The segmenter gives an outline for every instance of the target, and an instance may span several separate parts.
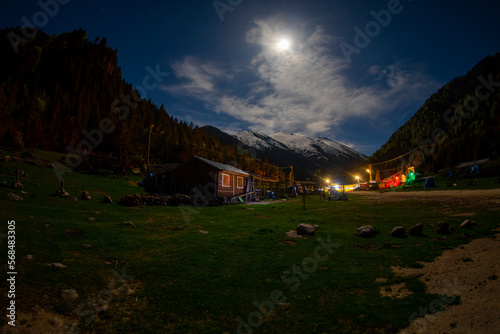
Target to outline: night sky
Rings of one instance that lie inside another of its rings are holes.
[[[39,26],[47,34],[56,34],[81,28],[88,32],[90,40],[106,38],[109,46],[118,50],[119,64],[125,79],[136,86],[142,86],[144,77],[153,69],[161,72],[161,84],[144,94],[158,105],[163,104],[169,114],[198,125],[212,125],[227,131],[253,130],[269,134],[280,130],[315,137],[321,136],[337,140],[369,156],[390,138],[392,133],[409,119],[430,95],[453,78],[464,74],[483,58],[500,51],[500,2],[488,0],[470,1],[425,1],[421,0],[383,1],[293,1],[275,0],[110,1],[49,0],[45,2],[14,0],[0,3],[0,23],[2,27],[23,26],[25,21]]]

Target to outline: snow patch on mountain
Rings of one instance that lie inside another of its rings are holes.
[[[269,150],[273,148],[277,148],[293,152],[303,157],[318,160],[329,160],[333,158],[341,160],[360,159],[366,159],[367,157],[351,148],[336,141],[324,137],[313,139],[300,135],[287,133],[282,131],[269,135],[270,136],[256,132],[248,131],[244,131],[236,134],[230,134],[239,140],[245,145],[261,151]]]
[[[275,147],[287,150],[288,148],[278,141],[275,140],[269,136],[260,133],[249,131],[243,131],[236,134],[230,134],[239,140],[244,144],[255,149],[262,150],[267,150]]]

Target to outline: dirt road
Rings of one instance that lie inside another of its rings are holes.
[[[409,327],[399,332],[399,334],[429,333],[436,334],[474,333],[481,334],[500,334],[500,302],[498,298],[500,294],[500,264],[497,260],[500,256],[500,233],[493,238],[477,239],[461,247],[446,251],[432,262],[423,264],[424,268],[392,268],[396,274],[402,276],[416,276],[427,285],[427,292],[439,294],[440,298],[435,299],[428,305],[416,305],[415,313],[409,316]],[[380,204],[405,201],[419,201],[431,206],[437,206],[443,213],[453,215],[458,208],[475,207],[483,207],[489,210],[500,210],[500,188],[489,190],[446,190],[395,192],[382,192],[377,191],[357,192],[352,194],[361,195],[364,199]],[[454,296],[460,296],[460,305],[453,305]],[[431,308],[445,310],[437,313],[429,312]],[[422,317],[426,312],[430,313]]]
[[[377,203],[404,201],[453,201],[464,202],[479,201],[494,205],[498,205],[500,209],[500,188],[495,189],[481,190],[444,190],[422,191],[394,192],[366,191],[362,191],[351,193],[354,195],[360,195],[369,199],[373,200]]]
[[[457,333],[478,334],[500,334],[500,303],[498,299],[500,295],[500,264],[497,260],[500,255],[500,237],[498,233],[495,238],[489,238],[477,239],[461,247],[446,251],[433,262],[424,263],[424,268],[392,268],[396,274],[402,276],[416,276],[427,285],[427,292],[441,295],[427,305],[421,305],[415,308],[415,313],[409,317],[413,320],[409,327],[399,332],[399,334],[429,333],[436,334],[453,334]],[[456,296],[460,296],[460,305],[453,305]],[[441,312],[433,313],[439,310],[445,310]]]

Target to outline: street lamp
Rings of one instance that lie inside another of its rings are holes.
[[[368,172],[370,177],[370,181],[372,181],[372,173],[371,169],[367,169],[366,171]]]
[[[359,179],[360,179],[359,176],[355,176],[356,180],[357,178],[358,186],[360,184]]]

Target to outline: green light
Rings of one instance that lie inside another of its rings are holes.
[[[409,181],[415,181],[415,175],[412,171],[409,176]]]

